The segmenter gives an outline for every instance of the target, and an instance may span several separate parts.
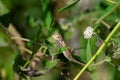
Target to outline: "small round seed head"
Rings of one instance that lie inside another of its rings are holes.
[[[88,26],[84,32],[83,35],[84,33],[84,38],[88,39],[92,37],[94,33],[93,30],[93,28],[89,26]]]

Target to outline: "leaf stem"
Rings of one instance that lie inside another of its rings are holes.
[[[75,77],[73,80],[77,80],[85,70],[94,60],[100,53],[102,50],[103,48],[104,50],[104,48],[110,39],[113,35],[118,29],[120,26],[120,20],[117,25],[116,25],[112,31],[108,36],[100,47],[90,60],[82,69]]]

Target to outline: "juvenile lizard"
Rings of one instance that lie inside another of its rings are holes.
[[[63,39],[61,35],[62,34],[60,34],[56,32],[56,34],[55,32],[52,36],[54,40],[55,39],[57,45],[62,48],[67,47],[64,40]],[[73,58],[69,49],[68,49],[64,51],[63,52],[64,56],[70,61],[81,65],[84,66],[84,64],[78,61]]]

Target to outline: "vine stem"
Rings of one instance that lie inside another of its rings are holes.
[[[90,60],[82,69],[75,77],[73,80],[77,80],[86,69],[94,60],[100,53],[102,50],[103,48],[104,50],[104,48],[110,39],[116,31],[117,31],[120,26],[120,21],[119,21],[112,31],[108,36],[100,47]]]

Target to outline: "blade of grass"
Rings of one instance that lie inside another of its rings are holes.
[[[102,48],[103,50],[105,46],[113,35],[118,29],[119,27],[120,29],[120,20],[117,25],[116,25],[112,31],[108,36],[100,47],[90,60],[82,69],[75,77],[73,80],[77,80],[86,69],[94,60],[100,53],[102,50]]]
[[[81,0],[74,0],[74,1],[67,5],[66,5],[58,10],[57,13],[63,12],[64,11],[73,6],[78,2]]]

